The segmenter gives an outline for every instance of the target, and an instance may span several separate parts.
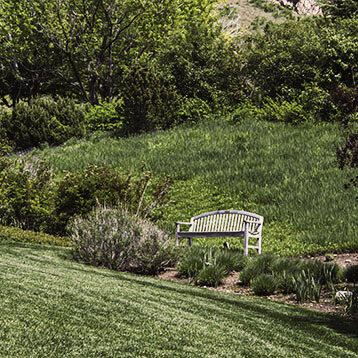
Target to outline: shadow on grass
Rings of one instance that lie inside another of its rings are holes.
[[[264,307],[265,299],[250,297],[244,297],[236,295],[232,297],[228,297],[230,294],[215,292],[203,288],[193,287],[189,287],[185,284],[159,280],[157,282],[152,278],[140,276],[136,277],[126,273],[118,276],[118,272],[105,272],[91,271],[93,274],[135,283],[139,285],[165,291],[171,291],[183,295],[188,295],[213,301],[220,307],[220,304],[226,304],[235,306],[248,311],[255,311],[257,314],[267,316],[278,323],[288,324],[294,328],[301,326],[301,329],[312,331],[315,335],[319,334],[320,327],[325,326],[339,333],[346,335],[350,338],[358,338],[358,322],[356,321],[330,314],[326,314],[277,302],[267,301],[266,307]],[[72,269],[88,273],[90,271],[75,267]],[[224,315],[222,311],[218,310],[212,313]],[[281,311],[286,309],[286,313]],[[230,319],[230,314],[226,316]],[[277,307],[276,311],[273,307]]]
[[[280,324],[284,327],[285,325],[297,330],[312,332],[313,336],[325,335],[326,332],[321,330],[322,327],[327,327],[338,333],[346,335],[349,338],[358,338],[358,322],[344,318],[300,308],[282,303],[270,301],[263,299],[226,294],[196,287],[192,287],[184,284],[161,280],[157,280],[153,278],[103,269],[98,267],[79,264],[68,260],[68,252],[66,248],[37,245],[31,245],[19,243],[7,243],[3,246],[0,242],[0,250],[15,255],[19,255],[18,249],[33,249],[43,252],[47,251],[55,254],[54,256],[64,260],[70,265],[71,270],[117,280],[126,281],[140,286],[168,292],[173,292],[183,296],[189,296],[212,301],[217,305],[218,309],[204,308],[211,313],[233,320],[233,314],[227,313],[219,307],[224,304],[234,306],[238,309],[245,310],[261,316],[265,316],[272,320],[273,324]],[[37,261],[47,265],[53,265],[58,267],[58,262],[54,262],[47,258],[36,258],[31,256],[31,260]],[[336,337],[339,345],[343,346],[347,344],[343,338]],[[358,350],[358,340],[354,344]]]

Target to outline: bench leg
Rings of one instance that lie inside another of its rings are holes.
[[[248,256],[248,232],[247,225],[245,222],[244,231],[244,255],[247,256]]]
[[[261,254],[261,237],[257,239],[257,245],[258,249],[257,247],[258,254]]]
[[[189,247],[193,246],[192,245],[193,239],[192,238],[188,238],[189,243]]]
[[[179,239],[177,235],[175,235],[175,246],[179,246]]]

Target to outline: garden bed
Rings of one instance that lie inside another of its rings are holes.
[[[320,300],[318,303],[314,301],[308,302],[298,303],[295,298],[295,294],[289,294],[285,295],[281,293],[266,296],[265,298],[269,300],[298,306],[325,313],[342,315],[347,316],[342,305],[334,304],[331,292],[326,290],[321,292]],[[249,287],[242,285],[239,276],[240,272],[231,272],[218,287],[214,287],[202,286],[203,288],[216,291],[246,296],[250,296],[254,295]],[[337,263],[340,267],[345,267],[358,264],[358,253],[346,253],[342,254],[334,254],[332,262]],[[186,284],[192,284],[188,278],[183,278],[179,277],[177,268],[167,268],[166,270],[157,276],[157,278]],[[305,257],[305,259],[310,258],[325,261],[327,256],[321,255],[319,256],[315,256]],[[348,284],[342,283],[337,286],[342,289],[346,288]],[[358,313],[349,317],[353,320],[358,320]]]

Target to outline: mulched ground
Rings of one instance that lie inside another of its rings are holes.
[[[277,294],[265,297],[270,300],[271,300],[299,306],[326,313],[344,315],[344,311],[342,306],[333,304],[331,292],[322,292],[320,301],[319,303],[313,302],[297,303],[293,294],[289,295]],[[225,279],[221,285],[216,288],[203,286],[204,289],[214,290],[234,294],[249,296],[253,296],[252,292],[248,287],[242,286],[239,277],[239,273],[233,272]],[[335,254],[332,261],[343,267],[350,265],[354,265],[358,264],[358,251],[357,253]],[[178,276],[178,271],[173,268],[168,268],[166,271],[158,275],[158,278],[182,283],[191,284],[188,279],[180,278]],[[326,261],[326,256],[305,256],[304,259],[317,259],[322,261]],[[358,320],[358,313],[353,317],[348,317],[354,320]],[[342,284],[340,288],[342,290],[346,287]]]

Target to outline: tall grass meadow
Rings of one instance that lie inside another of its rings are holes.
[[[289,125],[284,123],[267,122],[253,120],[234,124],[227,120],[208,120],[193,127],[182,126],[171,130],[118,139],[112,138],[107,134],[95,134],[88,139],[72,140],[59,147],[46,149],[40,154],[49,160],[59,176],[63,170],[74,171],[82,169],[89,163],[100,165],[105,164],[139,173],[143,167],[157,175],[168,175],[175,179],[171,197],[174,203],[163,209],[163,219],[156,224],[167,230],[173,230],[173,221],[188,220],[196,214],[219,209],[242,209],[258,213],[265,218],[263,233],[263,250],[285,255],[346,251],[358,248],[358,203],[352,193],[343,186],[358,169],[339,170],[336,162],[334,145],[339,139],[339,129],[337,124],[330,123]],[[213,246],[222,246],[220,239],[197,239],[196,242]],[[241,240],[233,239],[229,243],[234,247],[242,247]]]

